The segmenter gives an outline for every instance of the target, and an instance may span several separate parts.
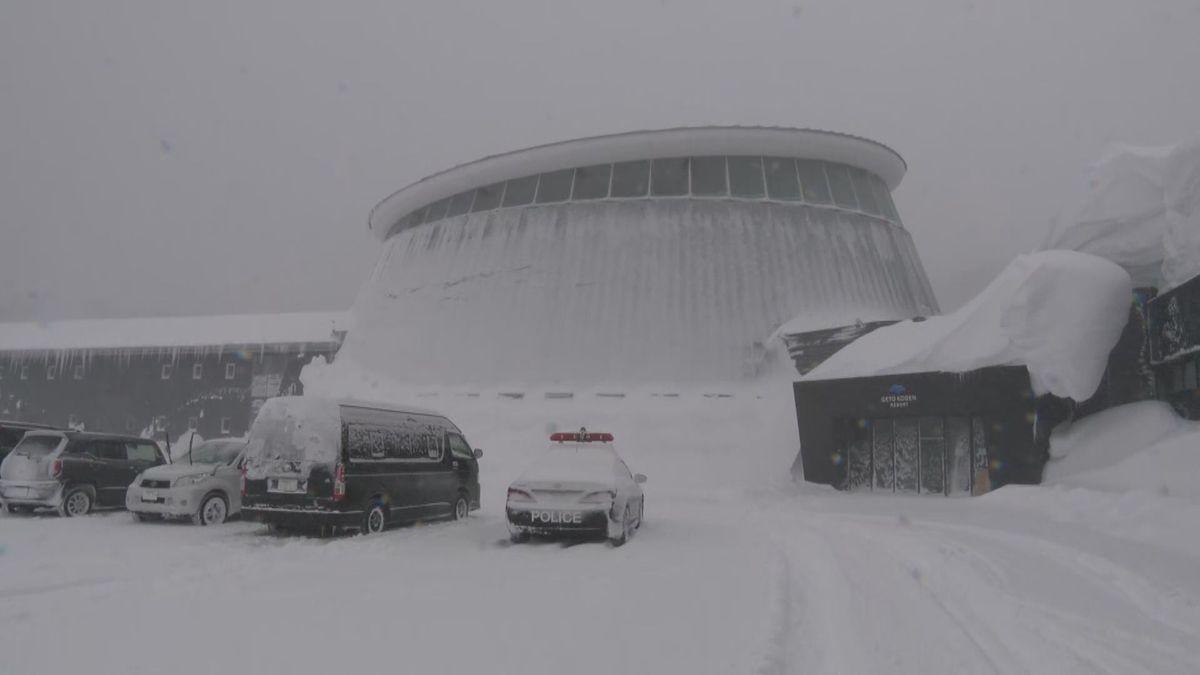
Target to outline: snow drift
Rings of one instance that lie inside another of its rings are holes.
[[[1152,401],[1122,406],[1097,413],[1055,432],[1051,439],[1051,460],[1044,471],[1044,483],[1083,487],[1115,492],[1151,492],[1166,496],[1200,499],[1200,486],[1197,482],[1200,470],[1200,424],[1179,419],[1168,404]]]
[[[1082,401],[1092,396],[1100,383],[1109,353],[1118,339],[1127,320],[1132,289],[1129,275],[1114,263],[1092,255],[1066,251],[1049,251],[1019,256],[977,296],[952,314],[884,327],[853,342],[804,377],[813,380],[932,371],[963,372],[998,365],[1027,365],[1035,391]]]
[[[1171,147],[1145,148],[1117,145],[1110,147],[1088,171],[1084,185],[1079,189],[1043,246],[1045,250],[1060,249],[1090,253],[1113,261],[1128,271],[1136,286],[1173,287],[1200,273],[1200,141]]]

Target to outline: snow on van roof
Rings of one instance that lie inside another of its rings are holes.
[[[334,331],[346,331],[350,325],[350,314],[342,312],[322,313],[241,314],[233,315],[155,317],[120,319],[101,319],[0,323],[0,351],[116,349],[159,347],[183,347],[318,342],[334,341]]]

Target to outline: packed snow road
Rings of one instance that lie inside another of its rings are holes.
[[[273,536],[246,522],[205,529],[181,524],[137,524],[124,512],[74,519],[0,515],[0,673],[186,673],[473,672],[502,673],[1200,673],[1200,576],[1195,543],[1133,541],[1047,515],[1080,494],[1041,488],[1011,489],[977,500],[864,497],[790,488],[755,493],[673,494],[648,503],[646,527],[627,545],[618,549],[602,543],[509,545],[501,514],[494,508],[463,522],[399,528],[379,536],[321,539]]]

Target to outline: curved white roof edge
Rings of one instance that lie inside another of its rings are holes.
[[[656,158],[715,155],[758,155],[807,158],[847,164],[875,173],[893,190],[899,184],[908,167],[899,154],[884,144],[861,137],[831,131],[778,127],[746,127],[710,126],[638,131],[597,136],[552,143],[482,158],[426,177],[395,192],[372,209],[367,225],[381,241],[396,222],[418,208],[469,189],[550,171],[599,164]]]

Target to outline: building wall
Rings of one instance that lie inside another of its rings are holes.
[[[796,204],[712,199],[642,199],[571,202],[499,209],[450,217],[401,231],[386,242],[382,260],[355,303],[356,329],[348,336],[342,355],[379,369],[400,382],[447,385],[534,382],[576,384],[737,381],[758,374],[766,340],[782,323],[804,313],[827,314],[851,308],[902,318],[933,313],[937,306],[908,232],[894,222],[853,211]]]
[[[192,427],[203,437],[245,435],[259,404],[269,396],[302,392],[299,381],[300,368],[317,355],[331,358],[336,347],[329,343],[173,349],[152,349],[0,353],[0,418],[118,433],[151,433],[162,437],[168,430],[173,438]]]

